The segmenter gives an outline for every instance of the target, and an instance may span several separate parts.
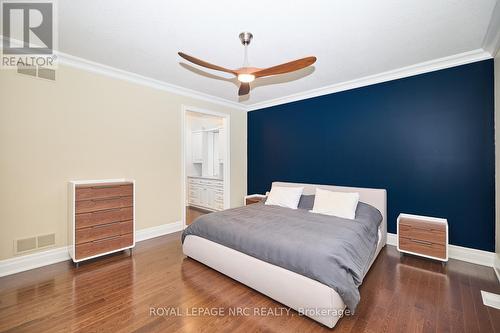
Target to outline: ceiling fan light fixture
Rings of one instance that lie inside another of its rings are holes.
[[[238,91],[238,96],[247,95],[250,91],[250,83],[254,81],[257,78],[289,73],[310,66],[316,62],[316,57],[312,56],[307,57],[291,61],[274,66],[265,68],[251,67],[248,60],[248,47],[253,37],[252,33],[246,32],[242,32],[239,36],[240,40],[244,47],[244,52],[243,67],[236,69],[229,69],[221,66],[215,65],[200,59],[193,57],[182,52],[178,52],[178,55],[188,61],[202,67],[227,73],[234,75],[240,83]]]
[[[245,83],[247,83],[251,82],[255,80],[255,75],[251,74],[239,74],[237,77],[238,81]]]

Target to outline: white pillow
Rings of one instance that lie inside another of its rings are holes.
[[[309,212],[335,216],[348,219],[355,219],[355,214],[359,199],[359,193],[334,192],[317,188],[313,208],[313,209]]]
[[[272,186],[271,190],[264,205],[275,205],[293,209],[297,209],[298,204],[304,188],[302,187],[284,187]]]

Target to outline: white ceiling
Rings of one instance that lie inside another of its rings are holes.
[[[415,0],[275,1],[249,1],[227,0],[218,1],[112,0],[65,0],[58,2],[59,48],[61,52],[236,102],[252,104],[359,78],[431,60],[474,50],[481,49],[496,0]],[[181,51],[213,63],[230,68],[242,67],[243,48],[238,39],[238,33],[249,30],[255,35],[249,49],[250,64],[256,67],[266,67],[310,55],[316,55],[318,60],[314,67],[285,75],[256,80],[248,97],[238,100],[236,83],[223,73],[198,68],[190,65],[176,54]]]

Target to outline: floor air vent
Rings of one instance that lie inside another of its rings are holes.
[[[31,237],[29,238],[19,239],[15,241],[15,252],[17,253],[21,253],[34,250],[37,248],[37,241],[36,237]]]
[[[37,248],[40,248],[47,247],[55,245],[55,234],[53,233],[51,234],[37,236]]]
[[[55,246],[55,235],[53,232],[52,234],[48,234],[31,237],[28,238],[18,239],[14,241],[14,249],[16,254],[20,254],[31,251],[48,247]]]

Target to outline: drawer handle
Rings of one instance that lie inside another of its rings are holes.
[[[114,236],[102,239],[92,241],[92,243],[97,243],[111,240],[116,239],[122,237],[122,235],[117,235],[119,236]]]
[[[422,227],[414,226],[411,228],[422,230],[433,232],[434,231],[438,231],[438,229],[430,228]]]
[[[432,242],[424,241],[415,239],[411,239],[413,242],[428,246],[432,246]]]
[[[97,202],[110,200],[114,200],[122,198],[121,196],[115,196],[117,197],[113,197],[101,198],[91,199],[92,202]]]
[[[96,229],[119,225],[123,223],[125,223],[128,221],[119,221],[117,222],[108,223],[104,224],[96,225],[91,226],[92,229]]]
[[[117,211],[121,210],[123,208],[119,207],[121,208],[115,208],[104,210],[93,212],[91,212],[91,214],[95,214],[108,212]]]
[[[93,189],[100,189],[107,188],[120,187],[120,185],[96,185],[98,186],[94,186],[90,187]]]
[[[412,229],[416,229],[428,231],[432,232],[436,231],[441,232],[445,231],[441,228],[425,227],[424,227],[412,225],[400,224],[400,227],[403,229],[411,230]]]

